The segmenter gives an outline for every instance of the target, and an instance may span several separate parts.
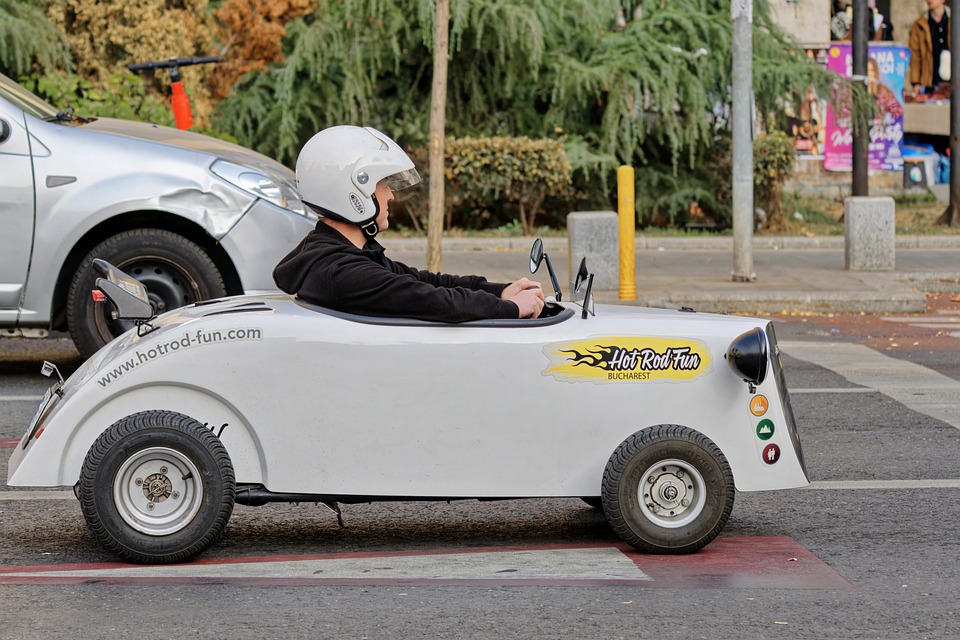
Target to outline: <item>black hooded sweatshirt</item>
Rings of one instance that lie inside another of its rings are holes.
[[[315,229],[277,265],[273,272],[274,281],[281,290],[296,295],[305,301],[332,309],[361,315],[399,317],[448,322],[462,322],[483,319],[515,319],[519,317],[519,308],[514,302],[499,299],[500,294],[507,285],[487,282],[484,277],[447,275],[417,270],[387,258],[381,245],[371,238],[361,251],[341,234],[321,220]]]

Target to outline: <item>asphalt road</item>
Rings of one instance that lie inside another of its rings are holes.
[[[599,566],[618,571],[618,542],[602,515],[577,500],[344,505],[345,528],[324,508],[307,504],[236,508],[224,538],[201,558],[207,565],[197,579],[172,571],[136,579],[95,543],[86,529],[76,501],[61,491],[0,490],[0,637],[21,638],[307,638],[330,637],[361,638],[954,638],[960,636],[960,548],[955,528],[960,516],[960,337],[913,322],[872,319],[878,328],[868,335],[864,318],[786,318],[777,323],[788,383],[813,486],[798,490],[738,494],[732,517],[720,539],[698,555],[669,560],[632,559],[651,581],[618,581],[589,576]],[[39,396],[48,382],[35,373],[44,357],[75,367],[68,341],[24,341],[0,340],[0,439],[19,438],[37,403],[16,398]],[[257,572],[280,558],[300,567],[300,578],[267,579]],[[507,572],[529,570],[539,578],[512,583]],[[403,569],[415,576],[407,580],[381,579],[385,572]],[[339,562],[351,579],[323,580]],[[79,579],[50,577],[53,569],[78,572]],[[889,324],[895,342],[877,332]],[[477,551],[472,563],[451,561]],[[520,564],[518,551],[537,567]],[[28,577],[8,579],[17,568]]]

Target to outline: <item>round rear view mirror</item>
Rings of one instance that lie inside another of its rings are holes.
[[[543,259],[543,244],[541,239],[537,238],[533,244],[530,255],[530,269],[531,273],[535,273],[538,269]]]
[[[0,120],[0,144],[6,141],[10,135],[11,131],[8,123],[4,120]]]

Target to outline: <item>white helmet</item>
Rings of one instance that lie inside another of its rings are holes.
[[[321,215],[360,226],[368,236],[373,237],[378,231],[375,221],[381,210],[373,193],[379,181],[386,179],[394,191],[413,186],[421,181],[412,161],[396,142],[378,130],[368,127],[346,126],[334,126],[318,132],[302,148],[297,160],[296,173],[298,188],[303,202]]]

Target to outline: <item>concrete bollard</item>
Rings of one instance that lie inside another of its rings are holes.
[[[890,271],[895,269],[895,203],[891,197],[850,197],[845,200],[844,207],[845,237],[845,259],[846,269],[852,271]]]
[[[619,286],[619,219],[617,213],[610,211],[594,211],[590,212],[573,212],[567,215],[567,224],[569,259],[569,280],[573,279],[573,272],[579,265],[581,258],[585,256],[588,270],[595,274],[593,289],[598,290],[617,290]]]

